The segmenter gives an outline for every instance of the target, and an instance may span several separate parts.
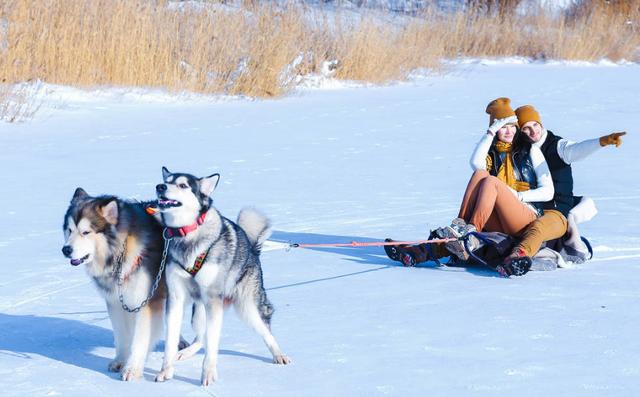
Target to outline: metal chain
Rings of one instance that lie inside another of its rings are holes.
[[[124,302],[124,298],[122,292],[122,288],[123,282],[120,271],[121,269],[121,263],[117,271],[118,280],[117,284],[118,286],[119,300],[124,310],[131,313],[135,313],[139,312],[142,307],[144,307],[155,293],[158,287],[164,270],[170,242],[171,238],[166,237],[163,230],[163,238],[165,242],[159,271],[156,277],[153,285],[147,297],[142,301],[140,305],[132,309]]]

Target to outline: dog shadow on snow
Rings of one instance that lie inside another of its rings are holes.
[[[47,357],[51,359],[109,375],[107,368],[110,358],[100,356],[92,352],[95,348],[104,347],[113,347],[113,332],[107,329],[80,321],[65,318],[30,315],[17,315],[0,313],[0,357],[5,356],[19,357],[28,360],[35,359],[35,355]]]
[[[379,265],[385,267],[372,269],[331,277],[326,279],[312,280],[300,283],[295,285],[305,284],[337,278],[346,277],[369,272],[383,270],[396,267],[404,267],[401,263],[389,259],[384,250],[383,246],[361,246],[357,247],[315,247],[303,248],[317,251],[326,252],[340,255],[346,258],[346,260],[368,265]],[[355,236],[345,236],[327,235],[311,233],[303,233],[279,231],[274,231],[270,240],[280,243],[291,244],[297,243],[312,244],[350,243],[354,241],[361,242],[382,242],[384,239],[378,239]],[[500,277],[498,273],[491,269],[485,267],[470,265],[466,266],[456,265],[452,265],[442,266],[433,261],[429,261],[418,265],[415,268],[437,271],[448,271],[447,269],[453,267],[462,268],[467,272],[479,277]],[[269,289],[283,288],[284,286]],[[301,248],[290,248],[293,249],[303,249]]]
[[[113,379],[119,379],[119,374],[108,372],[107,367],[114,354],[113,332],[109,329],[78,320],[65,318],[31,315],[24,315],[0,313],[0,362],[11,357],[27,360],[34,360],[39,356],[96,372]],[[218,354],[244,357],[250,359],[272,363],[270,358],[234,351],[221,349]],[[144,378],[149,381],[153,381],[159,368],[144,368]],[[201,385],[199,379],[192,379],[174,375],[174,379],[197,385]],[[99,348],[111,348],[106,358],[93,352]],[[161,341],[154,351],[164,351],[164,345]],[[106,311],[95,312],[102,319],[107,316]],[[59,313],[67,315],[81,315],[90,313]],[[197,359],[198,355],[190,360]]]

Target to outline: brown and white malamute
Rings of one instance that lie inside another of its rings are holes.
[[[128,381],[142,376],[147,355],[163,334],[165,307],[167,293],[165,277],[160,267],[163,250],[163,229],[156,219],[145,211],[147,203],[123,200],[113,196],[90,197],[82,188],[77,188],[64,218],[64,231],[65,241],[62,251],[73,266],[83,265],[105,300],[114,333],[116,356],[108,367],[109,371],[121,373],[122,379]],[[197,343],[191,350],[200,349]]]

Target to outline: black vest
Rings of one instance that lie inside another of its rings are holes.
[[[554,209],[560,211],[566,217],[574,205],[573,188],[573,181],[571,165],[564,162],[558,154],[558,143],[562,138],[553,134],[551,131],[547,130],[547,136],[545,141],[541,146],[541,150],[549,167],[555,191],[553,200],[544,203],[543,209]]]
[[[536,173],[530,157],[530,145],[527,144],[526,146],[515,149],[511,152],[511,157],[514,167],[514,171],[516,180],[526,182],[529,184],[530,189],[536,189],[538,186]],[[488,173],[496,177],[507,153],[501,153],[496,150],[495,143],[491,145],[488,153],[492,161],[492,166]],[[532,202],[531,204],[537,209],[539,214],[542,214],[545,203]]]
[[[528,183],[531,189],[537,188],[537,177],[527,149],[520,149],[520,150],[512,151],[511,156],[512,162],[514,166],[514,171],[516,180],[526,182]],[[495,145],[492,145],[488,153],[492,161],[492,169],[489,171],[492,176],[497,176],[498,172],[504,161],[504,157],[508,154],[499,152],[495,149]]]

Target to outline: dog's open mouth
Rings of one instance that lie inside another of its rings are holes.
[[[72,259],[70,260],[70,264],[73,266],[77,266],[83,263],[88,259],[89,259],[89,254],[88,254],[83,257],[78,259]]]
[[[176,200],[167,199],[163,198],[159,198],[157,202],[160,209],[166,209],[176,207],[178,207],[182,205],[182,203]]]

